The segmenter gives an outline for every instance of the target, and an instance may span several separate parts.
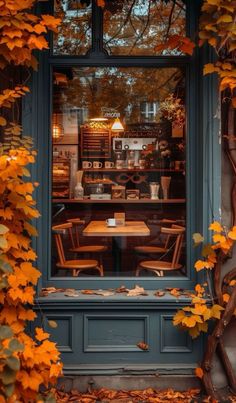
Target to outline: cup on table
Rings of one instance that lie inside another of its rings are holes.
[[[109,161],[105,161],[105,168],[110,169],[110,168],[114,168],[115,165],[114,162]]]
[[[128,160],[128,169],[134,169],[134,167],[135,161],[133,159],[129,159],[131,160]]]
[[[140,159],[139,162],[139,168],[141,169],[145,169],[146,165],[146,160],[144,159]]]
[[[93,164],[91,162],[87,161],[83,161],[82,163],[82,167],[83,169],[87,169],[92,168]]]
[[[110,227],[115,227],[116,225],[116,219],[114,218],[108,218],[106,221],[107,226]]]
[[[116,169],[122,169],[124,166],[124,162],[126,161],[122,160],[116,160]]]
[[[98,161],[94,161],[93,164],[93,168],[98,169],[98,168],[102,168],[103,164],[102,163]]]

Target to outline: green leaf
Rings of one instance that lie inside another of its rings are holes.
[[[8,231],[9,233],[9,228],[2,224],[0,224],[0,235],[3,235],[7,233]]]
[[[0,270],[3,272],[9,274],[7,273],[12,273],[13,269],[12,271],[12,268],[9,263],[6,262],[2,259],[0,259]]]
[[[52,320],[48,320],[48,323],[49,327],[53,328],[57,328],[58,325],[56,324],[58,323]]]
[[[207,257],[213,253],[213,250],[211,244],[206,244],[202,249],[202,255],[203,257]]]
[[[2,340],[10,338],[13,336],[13,333],[10,327],[6,325],[1,326],[0,324],[0,340]]]
[[[1,278],[0,283],[0,290],[1,290],[8,287],[8,282],[6,278]]]
[[[16,371],[14,371],[9,368],[5,367],[3,372],[1,373],[0,374],[0,378],[2,379],[2,383],[5,385],[7,385],[11,384],[15,381],[16,375]]]
[[[192,236],[194,242],[196,246],[203,242],[204,241],[204,237],[199,233],[194,233]]]
[[[23,351],[24,349],[24,345],[17,340],[18,339],[14,339],[10,341],[9,346],[8,346],[10,350],[15,352],[18,351]]]
[[[24,176],[28,177],[32,176],[31,175],[28,169],[24,167],[22,168],[23,174]]]
[[[4,238],[6,237],[0,236],[0,248],[3,249],[7,248],[8,244],[6,239]]]
[[[15,388],[15,384],[14,383],[10,383],[12,384],[7,384],[9,385],[5,386],[4,391],[7,398],[8,396],[8,398],[12,396],[14,392]]]
[[[8,357],[6,360],[6,363],[9,368],[15,371],[18,371],[20,368],[20,363],[19,359],[13,356],[12,357]]]

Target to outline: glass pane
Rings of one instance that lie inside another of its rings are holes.
[[[150,1],[142,0],[112,0],[106,3],[104,14],[104,46],[109,54],[118,55],[155,55],[159,54],[164,55],[175,55],[180,53],[174,50],[167,50],[157,51],[156,47],[161,44],[165,43],[170,36],[175,35],[185,35],[186,17],[186,7],[184,1],[178,0],[154,0]]]
[[[57,18],[61,18],[62,22],[59,26],[58,33],[53,36],[53,53],[56,55],[85,55],[91,46],[91,25],[92,9],[90,1],[81,3],[79,0],[54,0],[54,16]]]
[[[85,277],[100,276],[99,268],[102,263],[105,276],[154,276],[185,276],[185,229],[186,225],[185,156],[185,77],[184,70],[175,67],[165,68],[68,67],[54,70],[54,77],[52,129],[53,153],[52,180],[52,221],[53,225],[52,262],[52,274],[56,277],[77,275]],[[144,267],[142,261],[147,261],[147,267]],[[73,263],[77,267],[73,272]]]

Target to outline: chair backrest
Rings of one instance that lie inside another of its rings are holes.
[[[161,233],[166,234],[167,234],[167,238],[170,237],[175,237],[175,241],[174,243],[170,248],[170,250],[173,249],[171,265],[172,268],[174,268],[178,265],[180,258],[181,254],[181,250],[183,242],[183,237],[185,230],[185,228],[180,226],[174,225],[170,228],[161,227]]]
[[[67,233],[69,230],[69,234],[72,228],[72,224],[70,223],[65,223],[57,225],[56,225],[52,227],[52,229],[54,236],[56,244],[57,251],[59,259],[59,261],[61,265],[65,264],[66,258],[65,260],[65,256],[64,249],[62,239],[62,235]]]
[[[80,246],[79,235],[79,226],[86,224],[85,223],[85,221],[80,219],[81,218],[71,218],[66,221],[72,225],[72,227],[69,231],[70,238],[71,240],[72,248],[77,248]],[[74,238],[73,232],[73,228],[75,229],[75,236]]]

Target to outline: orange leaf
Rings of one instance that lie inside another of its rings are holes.
[[[203,368],[197,367],[195,370],[195,374],[198,378],[202,379],[202,378],[204,374],[203,370],[201,369]]]
[[[35,333],[35,338],[39,341],[41,341],[49,338],[50,334],[49,336],[49,333],[44,332],[42,328],[38,328],[38,326],[35,330],[36,334]]]
[[[236,226],[234,226],[230,232],[229,230],[228,236],[230,239],[235,240],[236,240]]]
[[[213,232],[217,232],[219,233],[223,231],[223,227],[221,226],[219,222],[215,221],[211,224],[210,223],[209,230],[215,231]]]

